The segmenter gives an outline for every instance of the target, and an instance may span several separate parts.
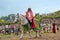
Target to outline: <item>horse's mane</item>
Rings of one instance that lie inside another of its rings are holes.
[[[28,22],[25,16],[21,14],[20,13],[20,17],[19,15],[22,25],[23,24],[29,23]]]

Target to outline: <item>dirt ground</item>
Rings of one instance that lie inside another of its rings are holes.
[[[53,33],[43,33],[41,37],[36,38],[34,37],[30,38],[27,36],[28,37],[23,37],[23,39],[21,40],[60,40],[60,32],[55,33],[57,34]],[[20,40],[19,36],[15,36],[11,38],[0,39],[1,40]],[[26,35],[25,34],[25,36],[26,36]]]

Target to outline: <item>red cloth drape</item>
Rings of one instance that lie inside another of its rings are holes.
[[[35,28],[36,28],[36,22],[33,18],[32,23],[32,27]]]
[[[53,23],[53,33],[56,33],[56,25],[57,24]]]

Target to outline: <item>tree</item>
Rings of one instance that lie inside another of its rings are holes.
[[[8,18],[10,21],[14,21],[15,19],[15,14],[10,14],[9,13]]]

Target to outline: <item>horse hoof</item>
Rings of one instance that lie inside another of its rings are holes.
[[[34,38],[39,38],[37,36]]]
[[[43,35],[38,35],[41,37]]]
[[[31,37],[28,38],[31,39]]]
[[[19,39],[22,40],[22,38]]]
[[[31,39],[31,37],[28,38]]]

